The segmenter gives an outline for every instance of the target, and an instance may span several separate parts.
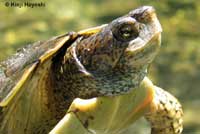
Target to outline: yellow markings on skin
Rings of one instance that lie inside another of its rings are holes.
[[[139,118],[138,114],[141,115],[141,112],[144,112],[149,109],[149,105],[150,105],[154,97],[155,91],[154,93],[153,86],[153,85],[151,81],[146,77],[145,77],[141,85],[141,87],[145,89],[146,91],[146,95],[142,101],[141,99],[141,103],[137,104],[133,109],[129,115],[127,115],[127,116],[123,122],[121,124],[123,125],[121,125],[122,127],[130,121],[128,120],[135,118],[135,120],[138,116]]]
[[[24,72],[21,78],[17,84],[15,86],[6,97],[7,98],[5,98],[0,102],[0,106],[4,107],[8,105],[8,104],[15,96],[19,91],[22,86],[29,76],[30,74],[34,69],[37,65],[37,63],[34,64],[28,69]]]
[[[21,78],[7,96],[0,102],[0,106],[4,107],[8,105],[8,104],[15,96],[20,90],[23,85],[28,78],[32,72],[37,66],[38,62],[35,63],[29,68],[24,72]],[[49,59],[47,58],[51,58],[52,55],[60,49],[63,45],[69,38],[69,36],[66,36],[65,39],[61,39],[63,40],[59,42],[54,49],[51,49],[48,51],[43,55],[39,58],[40,63],[39,64],[43,63],[45,61]]]
[[[140,111],[142,111],[142,109],[143,109],[152,102],[153,98],[155,93],[154,92],[153,87],[149,87],[148,90],[148,91],[147,95],[142,104],[141,104],[135,108],[132,114],[133,115],[134,115]]]
[[[78,98],[76,98],[73,103],[74,103],[74,107],[78,108],[80,111],[88,111],[88,109],[94,109],[92,108],[96,107],[97,103],[97,98],[88,99],[86,100]]]
[[[56,52],[58,51],[56,50],[59,50],[68,39],[69,41],[70,36],[66,36],[65,39],[61,39],[63,40],[59,42],[57,46],[56,44],[56,47],[52,49],[51,49],[48,51],[43,55],[38,59],[40,59],[40,63],[42,63],[48,59],[49,57],[50,59],[52,55]]]
[[[79,31],[78,34],[81,35],[87,35],[94,34],[100,31],[103,27],[107,26],[107,24],[105,24],[103,25],[91,28],[84,30]]]
[[[14,97],[19,91],[22,86],[25,82],[31,73],[37,66],[38,63],[34,63],[31,67],[24,72],[20,80],[19,81],[14,87],[8,95],[0,102],[0,106],[2,106],[3,107],[8,105],[8,104]],[[55,48],[51,49],[44,54],[39,58],[40,63],[39,64],[43,63],[47,60],[52,57],[52,55],[56,53],[63,45],[68,39],[69,41],[70,36],[66,36],[66,37],[62,39],[62,40],[58,42]],[[107,24],[103,25],[100,25],[102,26],[92,28],[78,32],[79,35],[87,35],[96,33],[101,30],[101,29],[107,25]]]

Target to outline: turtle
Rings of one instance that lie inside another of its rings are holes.
[[[160,49],[162,28],[156,14],[155,9],[151,6],[142,6],[131,11],[127,14],[112,21],[110,23],[76,32],[69,32],[63,35],[57,36],[45,41],[39,41],[21,48],[16,54],[5,60],[0,63],[0,134],[43,134],[47,133],[54,134],[118,134],[135,122],[138,118],[143,116],[151,123],[151,134],[181,134],[183,127],[183,112],[182,107],[178,100],[172,95],[166,91],[154,85],[147,76],[147,70]]]

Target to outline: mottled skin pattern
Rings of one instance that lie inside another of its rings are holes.
[[[179,134],[182,132],[183,128],[183,119],[182,121],[183,113],[182,108],[180,104],[176,99],[176,98],[172,96],[172,95],[160,88],[155,86],[155,96],[153,101],[150,107],[150,113],[146,114],[146,118],[151,124],[152,130],[152,134]]]
[[[144,39],[144,41],[153,38],[150,32],[156,32],[154,33],[156,36],[157,29],[153,29],[153,24],[157,26],[158,29],[160,29],[160,25],[154,17],[154,9],[143,9],[137,12],[137,10],[129,13],[129,15],[120,18],[115,20],[105,27],[99,32],[88,37],[84,37],[80,38],[71,46],[68,49],[64,56],[65,57],[55,57],[54,65],[52,64],[52,73],[53,85],[50,87],[53,87],[53,92],[60,93],[55,95],[56,98],[63,98],[63,100],[70,100],[61,102],[56,100],[58,107],[62,107],[63,102],[63,108],[66,109],[65,105],[69,106],[74,98],[78,97],[83,98],[89,98],[99,96],[110,96],[118,94],[126,93],[132,88],[137,87],[146,74],[146,70],[149,64],[155,56],[159,48],[159,43],[153,42],[146,45],[145,42],[141,41],[140,38]],[[130,26],[131,26],[133,34],[131,37],[126,39],[121,36],[119,32],[120,28],[124,26]],[[136,13],[142,17],[139,22],[133,17]],[[149,21],[146,27],[142,22]],[[148,13],[148,17],[143,17],[143,13],[146,16]],[[60,109],[56,111],[59,111],[65,111]],[[148,27],[150,31],[146,31]],[[58,113],[59,116],[63,114]]]
[[[8,132],[15,132],[15,130],[28,134],[41,134],[48,133],[65,114],[73,100],[78,97],[83,98],[89,98],[101,96],[112,96],[127,93],[132,89],[138,87],[140,83],[146,75],[148,67],[158,52],[160,45],[160,34],[162,30],[153,8],[145,6],[132,11],[128,14],[119,18],[104,26],[97,32],[90,34],[71,33],[45,42],[40,42],[35,44],[26,51],[19,52],[18,55],[27,53],[28,58],[24,61],[18,56],[11,58],[23,63],[10,69],[11,65],[10,60],[4,61],[8,66],[2,66],[4,71],[0,73],[0,100],[13,89],[6,86],[10,85],[11,87],[17,83],[16,77],[32,65],[35,65],[34,73],[21,88],[29,88],[22,93],[21,98],[14,98],[13,101],[17,103],[12,103],[5,107],[0,107],[0,123],[2,123],[0,130],[3,134],[8,134]],[[55,43],[69,36],[69,38],[60,49],[45,62],[43,63],[39,57],[42,56],[45,51],[49,50],[48,46],[54,48]],[[17,117],[11,114],[14,111],[16,115],[27,112],[20,109],[24,102],[26,102],[27,106],[33,105],[28,112],[26,122],[24,125],[23,119],[17,119]],[[148,117],[149,121],[153,124],[152,132],[154,132],[161,129],[159,124],[158,127],[154,124],[154,118],[160,115],[150,113]],[[16,125],[20,128],[12,127]],[[179,134],[179,132],[174,132],[174,134]],[[22,125],[18,125],[21,121]],[[14,71],[18,69],[19,71]]]

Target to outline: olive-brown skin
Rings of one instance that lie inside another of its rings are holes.
[[[154,9],[147,7],[142,8],[138,9],[131,12],[127,15],[119,18],[115,20],[103,28],[98,32],[88,37],[84,37],[80,38],[72,45],[68,49],[63,57],[55,57],[54,62],[52,65],[52,81],[53,92],[59,93],[57,98],[63,98],[63,100],[71,100],[69,101],[63,101],[64,105],[70,106],[72,100],[77,97],[84,98],[88,98],[100,96],[111,96],[119,94],[126,93],[132,88],[137,87],[146,74],[146,70],[148,66],[156,55],[159,48],[159,40],[155,40],[155,42],[140,43],[139,41],[132,43],[132,41],[137,40],[141,35],[141,38],[153,38],[158,33],[160,33],[160,26],[155,17]],[[120,27],[127,24],[132,26],[134,31],[133,36],[128,39],[124,39],[118,34]],[[153,31],[148,32],[145,25],[150,25],[152,26],[148,29]],[[131,47],[135,47],[133,51],[128,51]],[[136,51],[139,47],[144,48],[140,51]],[[60,108],[61,102],[55,100],[56,103],[57,101]],[[147,33],[151,34],[153,35],[147,35]]]
[[[27,49],[29,51],[20,51],[15,58],[11,58],[24,63],[23,64],[19,63],[12,69],[7,68],[12,66],[10,60],[4,61],[5,67],[3,67],[5,73],[0,75],[0,83],[2,87],[7,87],[9,80],[16,71],[14,70],[22,70],[33,62],[38,62],[37,66],[41,69],[36,69],[34,74],[30,79],[35,85],[31,86],[31,81],[24,86],[30,87],[33,94],[40,96],[34,101],[41,103],[40,106],[34,106],[32,111],[34,114],[34,109],[41,109],[35,112],[38,114],[38,120],[34,121],[31,114],[29,115],[33,125],[21,126],[25,133],[35,133],[40,134],[49,132],[58,121],[63,117],[73,100],[78,97],[83,98],[89,98],[101,96],[111,96],[126,93],[138,86],[145,76],[147,72],[147,68],[154,58],[158,51],[160,43],[159,40],[160,39],[161,27],[158,21],[153,8],[145,6],[132,11],[128,14],[117,19],[102,28],[97,32],[93,34],[85,36],[78,33],[72,33],[68,35],[76,38],[71,37],[63,47],[54,55],[50,58],[50,60],[41,65],[40,60],[36,60],[40,57],[47,48],[48,45],[54,45],[55,38],[48,42],[36,44]],[[5,108],[1,108],[0,122],[3,122],[5,126],[1,131],[6,134],[9,125],[5,123],[5,118],[9,110],[9,107],[14,107],[14,103]],[[8,116],[11,118],[11,122],[17,122],[15,117]],[[30,57],[24,57],[20,59],[20,54],[28,55]],[[37,83],[34,82],[34,77],[37,77]],[[26,100],[31,101],[31,97]],[[14,81],[11,85],[15,85]],[[3,88],[0,90],[4,91]],[[13,132],[15,131],[13,127]]]

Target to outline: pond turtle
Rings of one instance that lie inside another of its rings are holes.
[[[118,134],[135,122],[139,117],[144,116],[151,123],[152,129],[152,134],[180,134],[182,130],[182,118],[183,112],[180,104],[175,97],[158,87],[153,85],[151,81],[146,76],[148,67],[158,52],[160,45],[161,33],[162,29],[155,12],[154,8],[149,6],[144,6],[131,11],[126,15],[116,19],[108,24],[76,32],[72,32],[44,41],[40,41],[22,48],[14,55],[6,60],[1,62],[0,71],[0,134],[43,134],[47,133],[54,134]]]

